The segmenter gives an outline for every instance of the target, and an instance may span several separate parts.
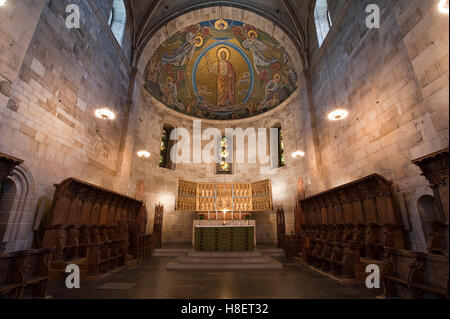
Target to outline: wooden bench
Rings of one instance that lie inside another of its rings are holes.
[[[53,251],[52,249],[43,249],[39,250],[31,250],[15,252],[0,255],[0,298],[20,298],[29,296],[33,298],[47,298],[47,283],[49,279],[49,259]]]
[[[381,266],[381,274],[385,297],[390,298],[398,297],[412,299],[437,298],[448,298],[448,256],[432,255],[426,253],[386,248],[387,257]]]
[[[37,242],[42,242],[42,247],[56,248],[51,265],[51,276],[57,278],[65,277],[65,269],[68,264],[74,263],[81,267],[81,277],[100,278],[120,267],[124,267],[132,263],[132,258],[136,260],[140,247],[139,236],[145,234],[147,213],[144,203],[128,196],[73,178],[69,178],[57,185],[51,209],[47,219],[41,226],[43,238]]]

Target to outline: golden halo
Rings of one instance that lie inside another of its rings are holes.
[[[228,22],[226,20],[222,19],[218,19],[215,23],[215,28],[219,30],[224,30],[228,28],[229,26]]]
[[[276,73],[278,74],[276,74],[273,76],[273,80],[277,79],[277,81],[280,81],[281,77],[280,78],[280,74]]]
[[[166,83],[172,82],[173,84],[173,78],[169,76],[169,77],[166,78]]]
[[[200,41],[198,44],[197,41],[195,43],[195,47],[201,47],[203,45],[204,41],[202,37],[201,36],[197,36],[193,39],[195,40],[200,40]]]
[[[256,31],[255,30],[251,30],[248,32],[248,36],[250,39],[252,34],[255,35],[256,39],[258,36],[258,35]]]
[[[224,47],[221,47],[217,52],[217,57],[218,57],[220,61],[221,59],[222,52],[225,52],[226,54],[226,61],[229,61],[230,56],[230,52],[228,48]]]

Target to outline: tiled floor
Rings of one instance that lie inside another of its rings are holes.
[[[165,257],[154,257],[141,264],[125,271],[120,271],[101,281],[81,281],[81,288],[70,290],[66,288],[63,280],[49,282],[49,294],[56,298],[67,298],[148,299],[269,299],[337,298],[341,299],[354,298],[374,298],[381,294],[381,290],[369,290],[361,284],[340,284],[333,280],[303,266],[284,258],[278,258],[284,265],[284,269],[280,271],[169,271],[165,269],[165,264],[174,258]]]

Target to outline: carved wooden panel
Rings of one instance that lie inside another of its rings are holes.
[[[181,180],[179,182],[178,198],[177,205],[177,210],[195,210],[197,206],[197,194],[198,188],[196,183],[189,182]]]
[[[368,224],[391,225],[402,226],[402,220],[395,201],[395,197],[392,192],[392,183],[380,176],[375,174],[365,178],[307,198],[299,201],[301,212],[304,216],[302,226],[309,225],[323,225]]]
[[[272,193],[270,180],[249,184],[251,183],[198,183],[188,182],[180,180],[179,185],[177,205],[177,210],[204,212],[211,211],[231,211],[240,212],[263,211],[272,210]]]
[[[260,182],[252,183],[251,188],[252,186],[252,193],[253,211],[261,211],[272,210],[273,206],[272,195],[271,180],[266,180]]]
[[[310,197],[298,200],[296,209],[297,219],[300,223],[300,227],[295,227],[296,235],[284,235],[281,240],[282,246],[288,256],[299,256],[305,262],[313,267],[340,277],[361,280],[366,277],[364,265],[375,260],[382,261],[386,256],[386,247],[406,248],[407,244],[407,239],[393,189],[393,183],[388,181],[379,175],[375,174],[364,178],[315,195]]]

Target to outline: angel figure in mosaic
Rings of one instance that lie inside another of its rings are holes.
[[[164,54],[162,58],[162,64],[172,64],[179,67],[186,65],[191,59],[194,53],[196,47],[202,46],[204,41],[201,36],[196,36],[191,32],[186,33],[185,42],[181,46],[177,48],[170,54]]]
[[[264,52],[268,47],[262,41],[258,40],[258,33],[254,30],[250,30],[248,33],[248,39],[242,42],[244,48],[251,51],[253,55],[254,61],[255,71],[259,74],[258,67],[268,67],[277,62],[278,60],[274,57],[270,59],[265,57]]]

